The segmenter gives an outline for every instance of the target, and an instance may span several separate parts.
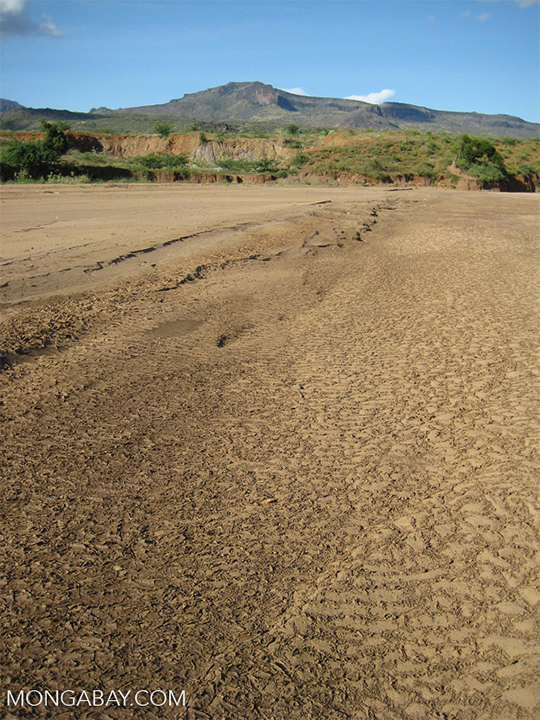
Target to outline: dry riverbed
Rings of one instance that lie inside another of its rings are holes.
[[[78,707],[79,718],[173,717],[214,720],[533,720],[540,717],[538,375],[539,264],[538,197],[533,195],[368,188],[181,186],[104,187],[11,186],[2,188],[1,452],[3,457],[1,546],[6,568],[2,587],[2,703],[7,690],[185,690],[186,708]],[[5,708],[8,717],[73,718],[73,708]]]

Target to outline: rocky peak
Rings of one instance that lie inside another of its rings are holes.
[[[258,82],[254,82],[248,84],[240,94],[241,97],[246,100],[257,104],[263,106],[267,105],[278,104],[278,92],[272,86]]]

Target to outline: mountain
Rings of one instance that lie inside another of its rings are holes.
[[[385,129],[416,128],[420,130],[443,130],[497,135],[536,136],[540,135],[540,125],[524,121],[520,118],[506,115],[490,115],[471,112],[440,111],[414,105],[389,102],[379,106],[354,100],[296,95],[259,82],[233,83],[184,96],[164,104],[121,109],[113,112],[190,117],[196,119],[210,121],[228,121],[273,122],[277,124],[292,123],[305,126],[323,126],[359,129]]]
[[[346,119],[354,120],[354,127],[390,128],[398,126],[384,117],[379,106],[351,100],[331,98],[323,98],[295,95],[259,82],[248,82],[244,83],[232,83],[192,94],[187,94],[182,97],[160,105],[134,107],[115,111],[140,114],[160,114],[175,117],[180,116],[209,121],[272,122],[276,124],[292,123],[301,125],[343,127]]]
[[[538,137],[540,133],[540,124],[527,122],[518,117],[502,114],[484,114],[473,112],[459,112],[432,110],[427,108],[406,104],[388,102],[383,104],[381,108],[385,117],[398,124],[401,129],[414,128],[422,130],[436,129],[445,130],[456,133],[467,132],[483,135],[513,135],[525,137]]]
[[[72,128],[91,131],[106,126],[117,131],[151,131],[155,122],[160,119],[174,122],[175,130],[181,131],[194,122],[213,123],[257,123],[275,127],[290,124],[311,127],[334,127],[367,130],[413,129],[498,136],[535,137],[540,136],[540,124],[527,122],[517,117],[506,115],[490,115],[473,112],[442,111],[408,104],[389,102],[379,105],[353,100],[296,95],[260,82],[232,82],[225,85],[190,94],[163,104],[141,106],[114,110],[103,107],[91,110],[89,114],[60,111],[23,109],[19,106],[1,113],[0,128],[12,130],[32,129],[38,122],[38,116],[53,120],[64,119],[73,122]]]
[[[18,102],[2,98],[0,98],[0,113],[3,112],[20,108],[25,107],[21,105]]]
[[[127,113],[116,113],[105,108],[88,113],[76,112],[46,108],[35,109],[20,107],[0,112],[0,130],[18,132],[32,131],[39,130],[41,118],[51,122],[67,122],[72,130],[93,133],[116,133],[123,134],[131,132],[145,134],[153,134],[155,122],[164,120],[162,116],[139,115]],[[186,118],[180,122],[174,121],[178,132],[187,129],[192,121]]]

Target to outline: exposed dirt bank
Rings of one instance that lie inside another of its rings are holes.
[[[296,152],[274,141],[259,139],[249,139],[200,142],[199,133],[190,133],[163,138],[156,136],[138,136],[93,134],[66,132],[71,147],[82,152],[106,152],[114,157],[138,157],[153,153],[166,152],[173,154],[186,153],[197,159],[212,162],[225,157],[229,157],[246,160],[274,159],[291,157]],[[9,135],[22,140],[43,139],[44,133],[29,133],[17,132]]]
[[[187,710],[161,707],[158,717],[197,720],[494,720],[536,720],[540,715],[539,538],[538,203],[535,196],[375,189],[282,188],[285,200],[262,187],[158,186],[142,189],[131,207],[156,208],[154,218],[131,217],[123,195],[108,219],[126,217],[125,246],[141,251],[166,237],[186,239],[87,274],[97,283],[101,273],[186,246],[190,254],[167,256],[141,276],[112,278],[98,290],[11,306],[2,332],[5,347],[13,337],[51,335],[46,353],[16,363],[2,372],[2,550],[6,566],[2,586],[2,687],[16,692],[21,688],[154,689],[186,690]],[[45,227],[18,234],[29,247],[9,251],[15,275],[33,253],[38,267],[55,248],[57,270],[84,252],[84,213],[80,206],[71,228],[59,226],[58,245]],[[47,196],[53,203],[40,208],[67,222],[69,205],[87,191]],[[127,718],[132,710],[110,706],[82,712],[81,718]],[[85,206],[90,244],[101,216],[92,214],[92,187]],[[168,202],[172,232],[151,234],[151,219],[162,230]],[[100,259],[120,257],[109,241],[93,254]],[[71,718],[74,712],[49,707],[40,717]],[[311,205],[287,206],[300,189]],[[197,194],[193,217],[181,193]],[[141,707],[138,716],[154,719],[156,709]],[[207,223],[212,211],[223,216],[218,224]],[[72,340],[62,336],[62,326],[73,329]],[[19,719],[36,714],[17,709]]]
[[[82,152],[105,152],[113,158],[134,158],[156,153],[185,154],[198,165],[214,167],[224,158],[247,161],[270,160],[287,165],[298,151],[279,142],[267,139],[238,139],[202,142],[198,133],[190,133],[163,138],[156,136],[137,136],[94,134],[67,132],[71,147]],[[340,171],[316,172],[296,169],[289,173],[290,182],[354,184],[371,186],[394,184],[412,187],[425,187],[434,186],[445,189],[472,190],[484,189],[508,192],[537,192],[540,188],[540,176],[536,173],[509,175],[505,180],[483,187],[478,179],[465,173],[457,167],[454,161],[445,172],[429,177],[413,173],[393,172],[381,180],[373,176]],[[227,175],[222,173],[202,170],[188,174],[163,171],[148,173],[147,180],[155,182],[174,182],[187,180],[193,182],[217,182],[221,181],[257,183],[278,179],[270,174],[261,179],[261,175]],[[97,164],[69,166],[69,170],[89,177],[94,180],[111,180],[125,178],[138,178],[137,173],[128,168]],[[322,142],[323,147],[351,144],[347,133],[339,132],[327,136]],[[41,133],[21,133],[9,135],[22,140],[40,139],[45,136]],[[2,173],[2,180],[13,180],[16,172],[7,166]],[[368,147],[372,141],[367,138],[359,143]]]

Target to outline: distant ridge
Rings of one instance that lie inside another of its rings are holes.
[[[138,114],[161,114],[175,117],[180,116],[212,121],[238,121],[286,123],[295,123],[300,125],[367,128],[397,128],[398,126],[385,118],[379,106],[357,101],[332,98],[322,98],[295,95],[259,82],[233,83],[186,95],[179,99],[174,99],[164,104],[121,109],[114,112],[134,112]]]
[[[491,115],[473,112],[442,111],[403,103],[388,102],[381,105],[375,105],[355,100],[296,95],[255,80],[255,82],[235,82],[182,96],[165,103],[112,110],[105,107],[93,109],[88,113],[73,113],[61,111],[26,109],[13,101],[1,101],[0,129],[28,129],[37,122],[36,115],[53,119],[65,119],[75,121],[79,129],[83,129],[86,122],[93,125],[100,120],[118,126],[132,124],[135,117],[139,126],[160,118],[185,122],[200,121],[224,123],[260,123],[275,125],[296,124],[300,126],[382,130],[412,129],[499,136],[540,137],[540,124],[528,122],[518,117],[503,114]]]
[[[0,98],[0,112],[2,112],[25,107],[18,103],[18,102],[2,98]]]

